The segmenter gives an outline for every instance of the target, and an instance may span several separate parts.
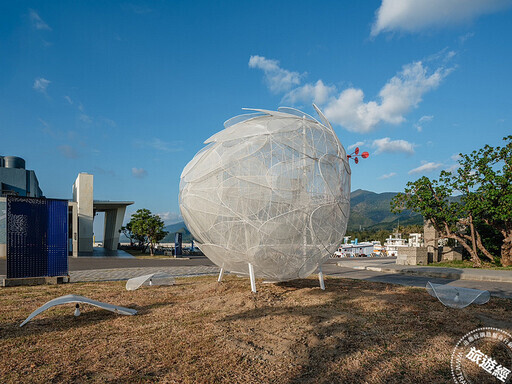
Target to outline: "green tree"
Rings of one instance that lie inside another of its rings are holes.
[[[412,233],[423,233],[423,226],[418,224],[412,224],[414,225],[410,225],[403,227],[402,231],[400,231],[402,234],[404,238],[408,238]]]
[[[392,199],[391,204],[392,212],[398,213],[405,209],[410,209],[423,215],[424,219],[429,220],[442,237],[456,240],[468,251],[475,266],[482,266],[476,250],[476,242],[467,241],[466,229],[460,222],[460,217],[464,217],[464,214],[461,203],[449,200],[453,192],[453,188],[442,179],[441,181],[435,180],[431,180],[426,177],[422,177],[414,182],[408,182],[404,193],[399,193]]]
[[[439,180],[433,180],[423,177],[414,182],[409,182],[404,193],[398,194],[391,203],[393,212],[397,213],[404,209],[411,209],[423,215],[425,219],[430,220],[443,237],[457,240],[468,252],[476,267],[481,265],[479,256],[492,261],[496,258],[488,249],[495,250],[492,241],[497,239],[496,232],[502,235],[500,261],[503,266],[512,265],[512,135],[503,139],[506,144],[502,147],[492,147],[488,145],[467,155],[460,154],[459,167],[454,173],[442,171]],[[461,194],[460,201],[454,201],[451,197],[457,193]],[[482,238],[482,233],[493,238]]]
[[[139,248],[142,248],[144,243],[144,237],[139,236],[135,235],[132,231],[132,221],[131,221],[126,224],[126,226],[122,226],[120,232],[121,232],[129,239],[130,243],[130,247],[134,247],[134,241],[137,241]]]
[[[463,173],[469,172],[474,184],[474,189],[470,192],[464,198],[467,209],[474,216],[501,233],[503,237],[500,259],[502,265],[507,266],[512,265],[512,135],[503,138],[505,145],[501,147],[493,147],[486,145],[481,149],[474,151],[468,155],[461,155],[460,166],[458,173],[460,178]]]
[[[380,229],[375,233],[374,238],[375,240],[380,241],[381,245],[385,245],[383,244],[385,243],[387,238],[391,235],[390,231],[385,231],[387,230]]]
[[[458,162],[459,166],[455,172],[442,171],[439,179],[452,189],[452,195],[455,193],[461,195],[460,200],[457,204],[459,208],[459,223],[465,231],[459,231],[460,235],[464,237],[471,245],[474,252],[480,251],[489,261],[493,261],[493,257],[484,245],[481,238],[479,228],[481,228],[479,211],[476,209],[478,182],[474,168],[474,163],[468,160],[468,155],[459,154],[460,158]]]
[[[131,227],[131,230],[135,237],[143,240],[144,249],[149,246],[150,254],[153,255],[155,247],[166,235],[169,232],[163,231],[164,223],[158,215],[153,215],[149,209],[139,209],[132,215],[129,223]]]

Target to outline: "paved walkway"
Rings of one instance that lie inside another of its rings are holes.
[[[176,277],[183,277],[207,275],[214,275],[218,274],[220,269],[205,257],[176,258],[143,258],[87,257],[71,258],[68,259],[69,265],[70,282],[105,281],[127,280],[133,277],[159,272],[164,272]],[[4,278],[6,273],[6,260],[4,258],[0,260],[0,278]]]
[[[348,259],[338,259],[337,265],[344,268],[348,268],[388,273],[396,273],[408,275],[413,275],[437,278],[460,280],[483,281],[503,282],[512,283],[512,271],[483,269],[434,267],[424,266],[409,266],[396,264],[396,258],[350,258]]]
[[[160,272],[164,272],[176,277],[185,277],[205,275],[215,275],[219,273],[219,268],[215,266],[168,266],[164,267],[149,267],[127,268],[103,269],[94,269],[74,271],[70,271],[70,282],[104,281],[127,280],[134,277]]]
[[[466,274],[458,274],[444,275],[438,271],[438,267],[414,267],[402,266],[406,269],[410,268],[414,269],[427,268],[423,273],[414,272],[408,273],[400,273],[401,266],[396,266],[394,258],[372,259],[361,259],[330,259],[323,267],[324,273],[329,276],[394,284],[425,288],[427,282],[450,285],[460,287],[484,290],[488,290],[493,296],[512,299],[512,282],[494,281],[487,279],[471,280],[465,279],[469,276]],[[480,270],[485,274],[486,271],[493,272],[504,272],[512,275],[512,272],[504,271],[498,271]],[[435,270],[430,272],[431,268]],[[460,279],[461,275],[464,279]]]
[[[485,290],[489,290],[491,295],[512,299],[512,282],[486,280],[477,274],[453,273],[446,275],[434,275],[438,273],[443,273],[442,268],[430,267],[418,267],[396,266],[394,258],[368,259],[356,258],[358,259],[331,259],[321,267],[326,276],[379,282],[424,288],[428,281],[435,283]],[[219,274],[219,268],[205,257],[187,259],[125,259],[103,258],[88,258],[70,259],[70,276],[72,282],[128,280],[127,279],[134,277],[157,272],[165,272],[177,277],[182,277],[208,275],[215,275]],[[477,272],[493,274],[499,272],[496,276],[501,276],[504,272],[512,276],[512,272],[502,271],[476,270]],[[0,274],[5,274],[5,258],[0,263]],[[413,271],[417,269],[423,270],[426,274]],[[468,280],[468,276],[472,276],[477,280]]]

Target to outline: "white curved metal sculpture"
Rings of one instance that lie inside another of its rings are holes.
[[[457,287],[448,285],[436,284],[428,282],[426,286],[427,292],[432,296],[436,298],[444,305],[453,308],[461,309],[471,304],[484,304],[488,302],[490,298],[490,294],[489,291],[485,291],[474,289]]]
[[[75,295],[71,294],[69,295],[65,295],[49,301],[45,304],[37,309],[28,316],[20,325],[21,328],[23,326],[33,318],[44,311],[52,307],[59,305],[73,303],[79,303],[88,304],[113,312],[117,314],[128,315],[134,315],[138,312],[134,309],[127,308],[93,300],[83,296]],[[74,312],[75,317],[81,315],[77,306]]]
[[[173,276],[162,272],[158,272],[129,279],[126,284],[126,290],[135,290],[139,288],[143,285],[149,286],[166,285],[172,285],[176,282]]]
[[[250,274],[252,291],[256,291],[254,277],[261,277],[271,281],[282,281],[307,277],[323,264],[337,248],[344,236],[349,216],[350,181],[351,170],[343,147],[329,123],[315,105],[320,121],[300,111],[289,108],[281,108],[277,111],[255,110],[250,114],[235,117],[225,122],[225,128],[205,141],[206,146],[186,165],[181,176],[179,200],[181,213],[187,226],[205,255],[221,268],[220,280],[224,270],[239,274]],[[324,279],[320,269],[321,286]]]

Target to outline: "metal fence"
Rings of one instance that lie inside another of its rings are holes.
[[[68,274],[67,250],[68,224],[68,202],[64,200],[12,196],[8,196],[6,217],[7,225],[6,231],[7,265],[7,278],[15,278],[49,276],[62,276]]]

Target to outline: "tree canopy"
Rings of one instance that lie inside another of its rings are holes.
[[[492,147],[488,145],[467,155],[460,153],[459,166],[454,172],[442,171],[438,179],[430,179],[424,176],[413,182],[407,183],[404,193],[399,193],[391,202],[392,212],[400,212],[405,209],[410,209],[423,215],[424,219],[429,220],[442,237],[456,240],[467,250],[476,266],[482,265],[480,259],[491,261],[498,258],[503,266],[512,265],[512,136],[507,136],[503,147]],[[501,234],[503,238],[500,255],[493,255],[484,244],[489,243],[482,239],[481,233],[490,233],[484,226],[490,227]],[[453,195],[461,195],[460,200],[453,199]]]
[[[131,243],[133,238],[139,241],[139,245],[143,247],[144,251],[149,245],[150,253],[153,256],[155,247],[166,235],[168,233],[164,229],[164,223],[161,218],[157,215],[152,214],[150,210],[146,209],[139,209],[132,215],[130,220],[125,227],[122,228],[123,231],[129,231],[129,236]]]

